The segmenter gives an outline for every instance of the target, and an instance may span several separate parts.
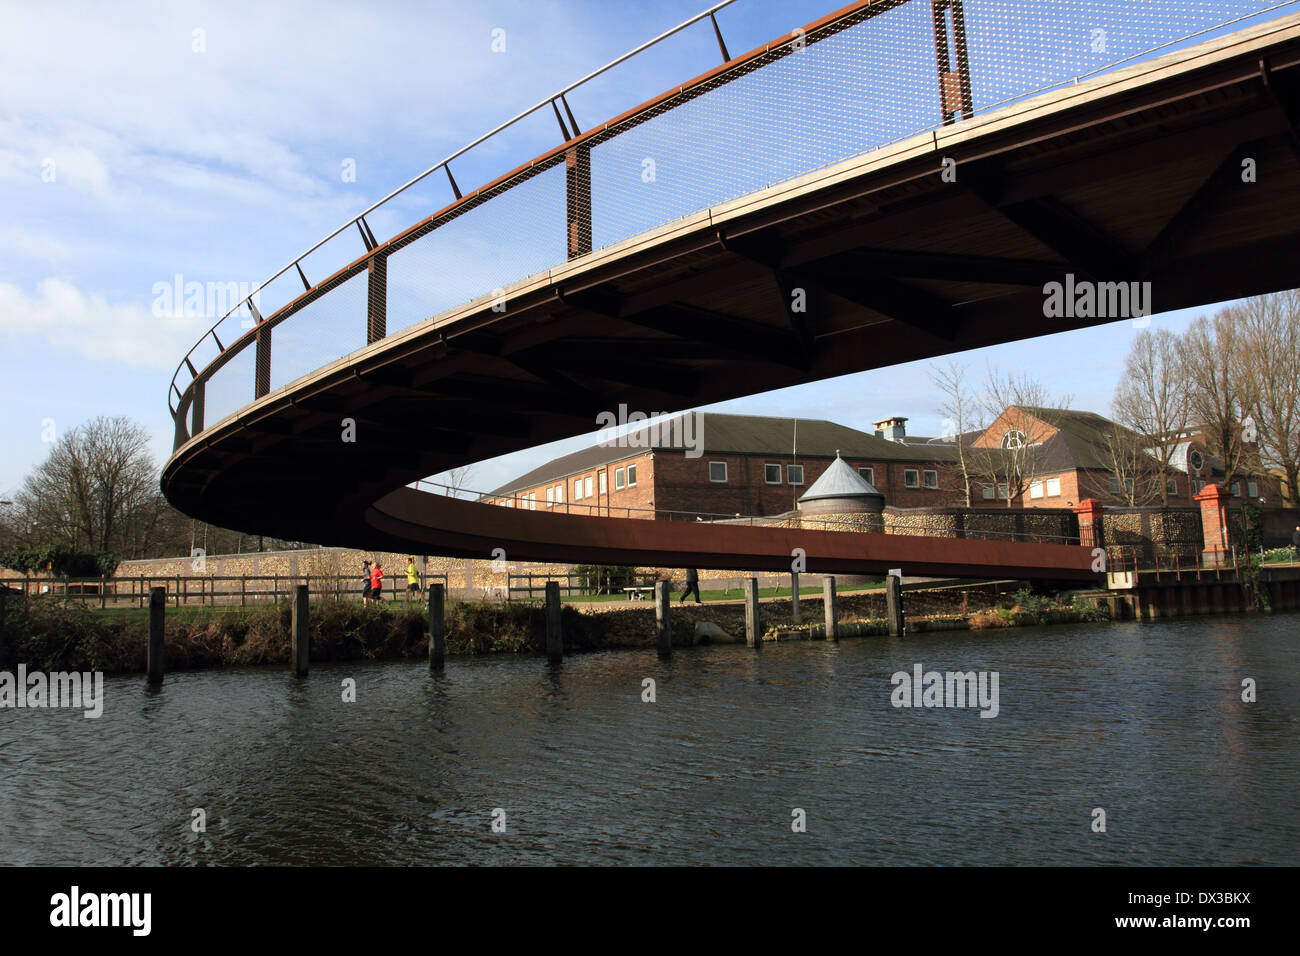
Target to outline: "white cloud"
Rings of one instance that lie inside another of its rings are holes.
[[[155,317],[149,309],[130,304],[110,304],[102,294],[86,294],[67,282],[56,278],[47,278],[38,284],[35,296],[30,296],[14,285],[0,282],[0,332],[9,337],[41,337],[51,348],[75,351],[86,357],[139,367],[171,368],[205,330],[208,322],[201,318]]]

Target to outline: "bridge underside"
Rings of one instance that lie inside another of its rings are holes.
[[[874,368],[1113,321],[1114,315],[1045,316],[1044,284],[1065,281],[1150,282],[1154,310],[1166,311],[1300,286],[1296,224],[1300,219],[1300,25],[1293,16],[1208,52],[1187,51],[968,121],[693,217],[612,249],[597,251],[509,290],[504,313],[485,300],[403,331],[260,400],[181,445],[163,472],[164,493],[182,511],[221,526],[325,544],[481,556],[504,546],[510,559],[579,560],[748,568],[788,568],[794,532],[526,513],[419,494],[402,488],[419,477],[594,429],[597,414],[625,404],[645,412],[672,411]],[[799,531],[800,540],[816,540],[809,570],[876,571],[901,564],[917,572],[1082,577],[1091,563],[1084,549],[886,537],[888,556],[864,556],[863,535]],[[342,418],[356,421],[356,442],[340,441]],[[1053,549],[1019,561],[1007,547]]]

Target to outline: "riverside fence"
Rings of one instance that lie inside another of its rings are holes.
[[[313,595],[319,599],[361,601],[362,587],[359,576],[341,575],[257,575],[217,576],[153,575],[105,578],[69,578],[27,577],[0,580],[0,585],[18,592],[15,596],[51,596],[79,602],[88,607],[147,607],[152,589],[162,588],[167,603],[173,606],[244,606],[273,603],[292,598],[296,586],[306,584]],[[404,573],[383,580],[383,600],[393,602],[406,600],[407,579]],[[448,577],[447,573],[421,574],[421,595],[427,594],[430,584],[439,583],[447,591]]]

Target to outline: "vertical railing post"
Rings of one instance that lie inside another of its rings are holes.
[[[368,263],[367,270],[368,281],[367,304],[367,344],[383,339],[386,335],[387,265],[387,255],[373,255]]]
[[[943,124],[948,126],[954,122],[959,111],[966,120],[973,116],[973,101],[963,6],[963,0],[932,0],[932,12]],[[951,52],[947,13],[950,9],[952,18]],[[954,70],[954,53],[956,62]]]
[[[567,150],[565,163],[566,179],[567,257],[571,260],[592,251],[591,168],[589,145],[578,145]]]
[[[264,321],[257,326],[255,365],[255,383],[254,398],[261,398],[270,391],[272,333],[271,326]]]
[[[190,435],[197,435],[204,429],[205,380],[200,378],[195,380],[193,384]]]

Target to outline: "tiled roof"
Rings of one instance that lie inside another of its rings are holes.
[[[695,444],[706,454],[796,455],[811,458],[833,458],[838,450],[846,458],[868,461],[948,462],[956,459],[956,447],[947,443],[918,445],[895,442],[827,420],[799,419],[703,412],[685,413],[671,417],[655,426],[637,429],[619,439],[618,446],[595,445],[550,461],[489,493],[493,496],[501,496],[568,477],[649,451],[680,450]],[[679,419],[695,414],[694,442],[687,443]]]

